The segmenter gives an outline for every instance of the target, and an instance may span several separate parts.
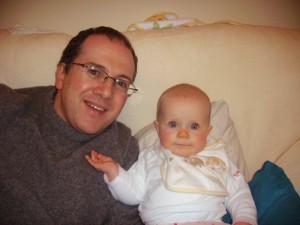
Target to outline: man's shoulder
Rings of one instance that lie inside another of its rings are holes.
[[[0,84],[0,110],[7,110],[12,107],[14,108],[17,107],[22,107],[23,103],[26,102],[27,98],[26,96],[19,93],[16,90],[9,87],[3,84]]]
[[[115,130],[121,137],[124,136],[128,137],[129,136],[133,136],[132,133],[131,129],[125,124],[121,122],[117,121],[114,124]]]
[[[14,89],[4,84],[0,84],[0,96],[5,98],[6,97],[5,101],[10,100],[18,100],[30,97],[37,97],[42,94],[47,92],[54,88],[53,86],[46,86],[32,87],[24,88]]]
[[[54,88],[54,86],[35,86],[37,87],[32,87],[24,88],[14,89],[17,93],[31,96],[37,96],[37,95],[49,92],[50,90]]]
[[[31,88],[15,89],[9,87],[3,84],[0,84],[0,114],[4,122],[6,117],[7,118],[11,118],[25,110],[32,102],[36,102],[36,100],[42,98],[42,96],[50,91],[51,87],[35,87]]]

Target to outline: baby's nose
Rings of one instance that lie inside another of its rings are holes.
[[[178,138],[189,138],[189,134],[187,130],[185,129],[180,129],[180,130],[177,135]]]

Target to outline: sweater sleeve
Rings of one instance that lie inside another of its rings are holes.
[[[226,207],[231,216],[233,220],[233,224],[237,222],[246,222],[253,225],[257,225],[257,212],[256,207],[247,182],[244,177],[232,162],[230,162],[230,166],[229,175],[227,182],[227,184],[229,195],[226,199]]]

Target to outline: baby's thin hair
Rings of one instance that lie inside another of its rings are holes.
[[[180,83],[165,90],[160,97],[157,103],[157,109],[156,118],[158,118],[161,112],[162,104],[166,98],[171,97],[198,97],[208,104],[207,105],[209,108],[209,115],[210,117],[211,105],[210,100],[208,96],[204,91],[197,87],[193,85],[185,83]]]

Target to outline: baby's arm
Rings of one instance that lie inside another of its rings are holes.
[[[254,201],[249,188],[248,184],[243,176],[232,162],[230,162],[230,172],[231,176],[228,177],[227,184],[227,189],[230,194],[227,198],[226,205],[227,209],[231,215],[234,223],[234,225],[242,225],[246,224],[257,225],[257,213]]]
[[[96,169],[105,173],[104,179],[107,184],[109,189],[116,200],[120,201],[125,204],[131,205],[135,205],[139,204],[142,200],[146,190],[145,181],[146,176],[145,163],[145,151],[139,155],[139,160],[132,165],[128,171],[124,170],[122,167],[111,158],[98,153],[92,150],[90,156],[86,155],[85,157],[88,162]]]
[[[106,174],[107,178],[110,182],[114,180],[119,174],[119,166],[113,159],[97,152],[93,150],[92,149],[90,157],[89,155],[84,156],[89,163],[91,165],[96,169]]]

